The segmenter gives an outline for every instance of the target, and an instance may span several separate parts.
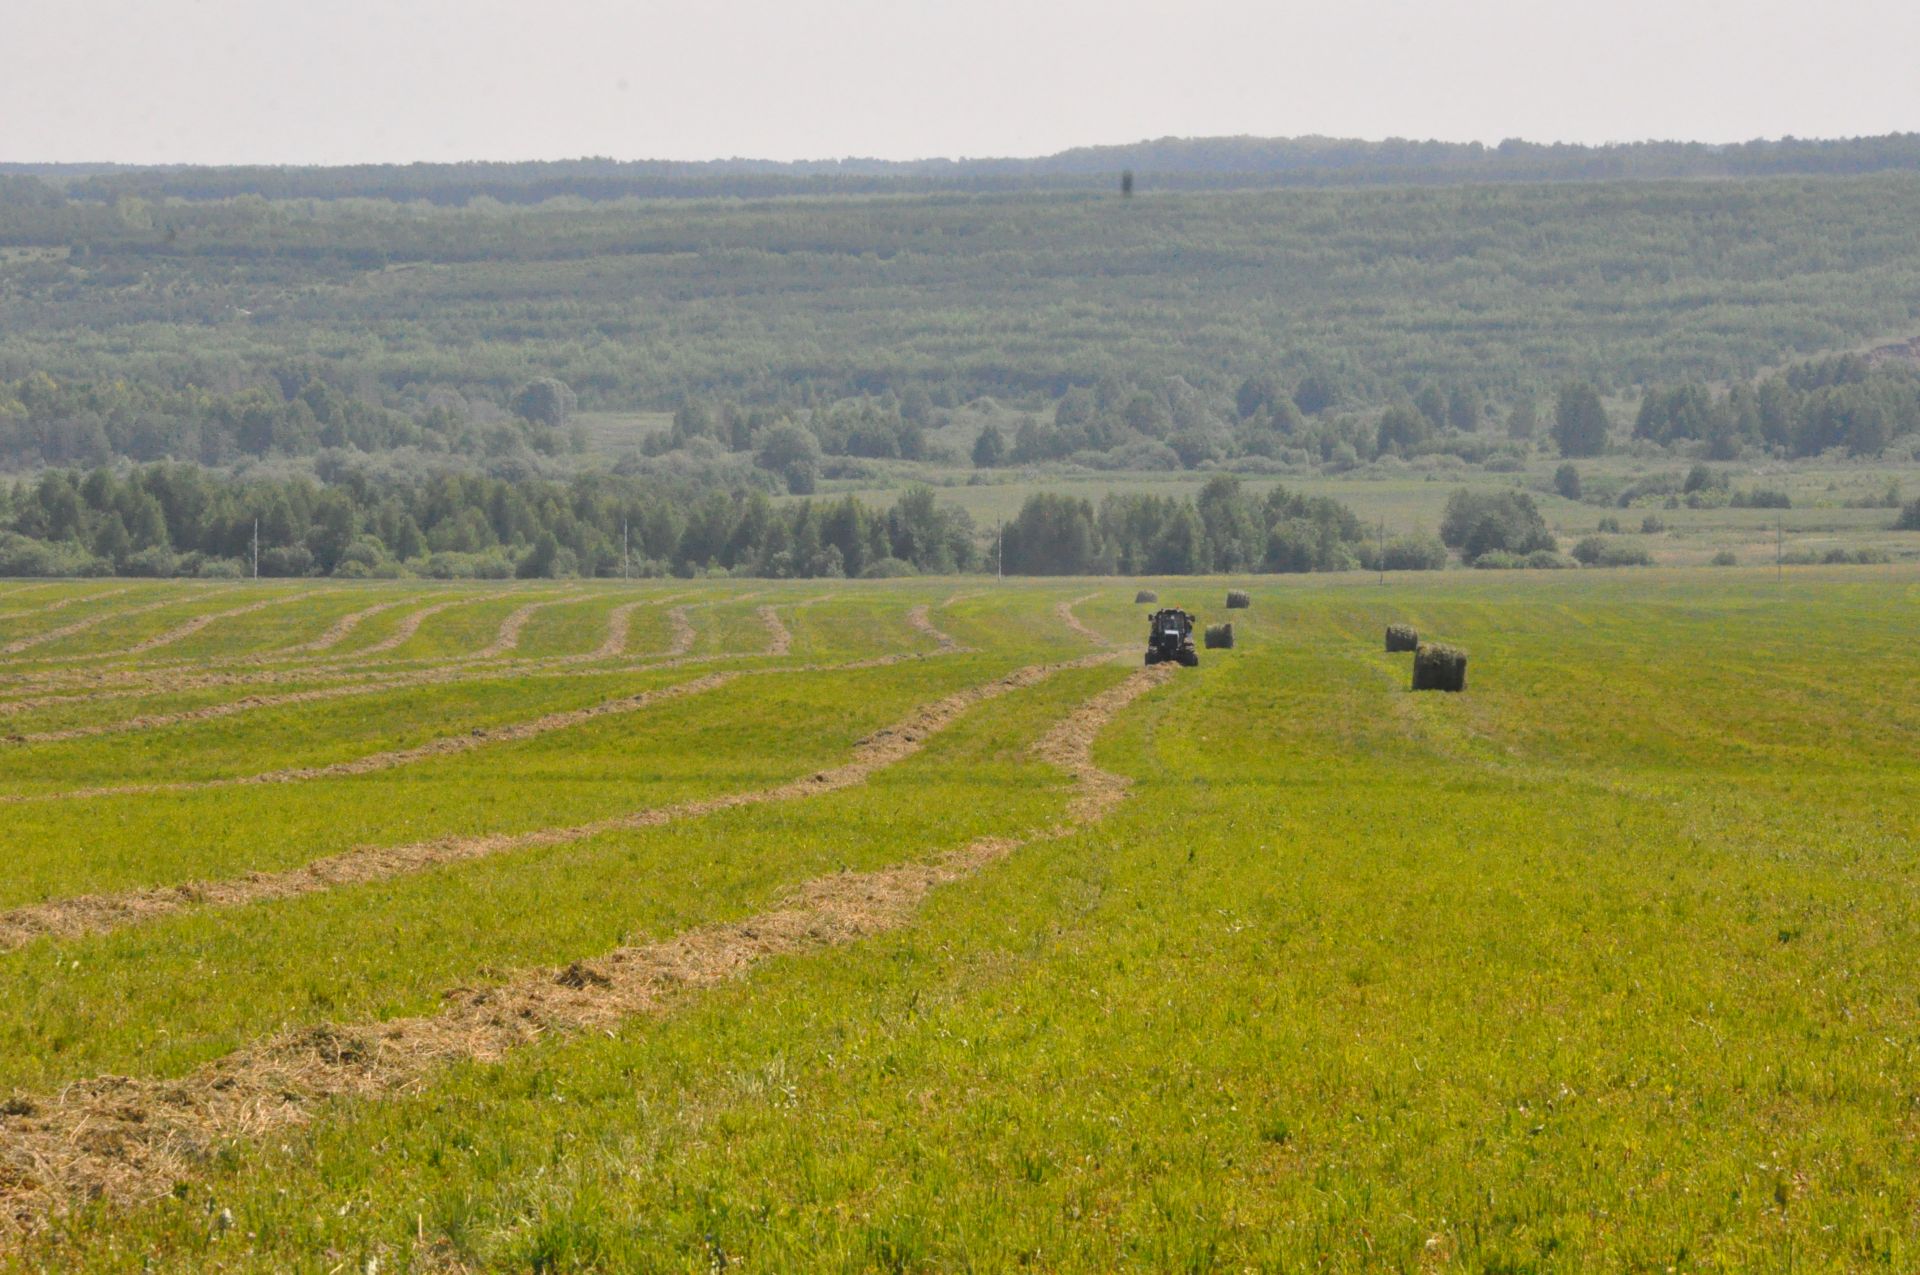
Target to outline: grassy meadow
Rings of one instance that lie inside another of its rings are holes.
[[[1920,1264],[1920,702],[1913,695],[1920,567],[1765,567],[1216,579],[553,582],[549,584],[0,582],[0,1222],[0,1270],[208,1271],[715,1270],[1909,1270]],[[833,891],[862,891],[872,923],[669,978],[643,1008],[416,1065],[394,1045],[378,1087],[189,1126],[271,1041],[393,1040],[477,997],[538,983],[592,1004],[617,953],[759,940]],[[1237,646],[1143,685],[1140,586],[1236,630]],[[1417,696],[1381,634],[1395,620],[1471,652],[1466,694]],[[882,891],[933,862],[965,864],[897,906]],[[1225,613],[1227,586],[1251,588],[1251,609]],[[1422,509],[1427,483],[1392,496]]]

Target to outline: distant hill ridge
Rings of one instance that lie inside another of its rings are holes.
[[[1920,134],[1825,140],[1779,139],[1734,143],[1642,142],[1595,146],[1506,141],[1494,146],[1433,141],[1239,137],[1165,138],[1121,145],[1082,147],[1036,158],[975,158],[898,161],[859,158],[787,162],[735,158],[700,162],[590,158],[556,161],[225,167],[0,163],[0,175],[35,178],[75,199],[109,201],[127,196],[205,200],[252,194],[270,198],[368,198],[458,205],[480,197],[521,204],[560,198],[764,197],[777,195],[1104,189],[1124,170],[1136,173],[1137,189],[1213,189],[1726,178],[1920,171]]]

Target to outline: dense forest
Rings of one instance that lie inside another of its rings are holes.
[[[1911,232],[1920,175],[1299,191],[1014,194],[504,205],[484,200],[458,207],[365,200],[94,201],[64,197],[46,186],[0,198],[0,380],[129,381],[226,394],[273,385],[291,364],[354,397],[397,410],[421,411],[437,393],[502,406],[521,384],[551,375],[571,385],[583,410],[669,409],[702,396],[787,408],[920,390],[942,405],[990,397],[1045,414],[1062,395],[1115,377],[1153,387],[1175,379],[1229,400],[1249,376],[1322,385],[1336,407],[1379,408],[1430,383],[1466,387],[1503,408],[1584,379],[1610,397],[1686,380],[1720,381],[1762,373],[1790,356],[1842,349],[1920,326],[1920,241]]]

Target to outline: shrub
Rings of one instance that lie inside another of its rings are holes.
[[[1412,689],[1416,691],[1436,690],[1450,692],[1464,691],[1468,653],[1460,648],[1439,644],[1422,643],[1416,650],[1413,665]]]
[[[1557,493],[1568,500],[1581,500],[1582,486],[1578,468],[1570,462],[1564,462],[1556,470],[1554,476],[1554,486]]]
[[[1885,551],[1872,547],[1865,547],[1857,549],[1835,548],[1827,551],[1821,560],[1828,565],[1882,565],[1890,561],[1890,557]]]
[[[907,577],[918,574],[912,564],[896,557],[886,556],[866,565],[860,572],[860,578],[870,579]]]
[[[1664,533],[1667,529],[1664,519],[1655,514],[1649,514],[1643,519],[1641,529],[1642,534],[1653,535]]]
[[[1905,505],[1899,517],[1894,524],[1894,530],[1915,530],[1920,531],[1920,497]]]
[[[1503,550],[1490,550],[1473,558],[1471,565],[1476,569],[1516,569],[1525,568],[1527,559],[1523,556]]]
[[[1558,546],[1530,494],[1518,491],[1475,491],[1461,488],[1450,497],[1441,523],[1440,538],[1448,546],[1458,550],[1466,561],[1475,561],[1491,549],[1522,555],[1540,549],[1557,550]]]
[[[1434,536],[1417,534],[1392,538],[1382,546],[1367,544],[1359,546],[1360,565],[1368,570],[1440,570],[1445,567],[1448,554],[1445,546]]]
[[[1570,557],[1550,550],[1537,550],[1526,556],[1525,565],[1530,569],[1570,569],[1579,565]]]
[[[1596,528],[1597,532],[1602,533],[1621,534],[1621,525],[1617,517],[1609,515],[1599,519]]]
[[[1589,535],[1576,544],[1573,550],[1573,557],[1584,565],[1597,567],[1652,566],[1652,558],[1645,548]]]
[[[1710,561],[1710,565],[1718,567],[1731,567],[1737,565],[1737,557],[1731,550],[1723,549],[1714,554]]]
[[[1788,509],[1792,507],[1789,494],[1782,490],[1761,488],[1756,488],[1751,490],[1734,492],[1730,504],[1736,508],[1761,508]]]

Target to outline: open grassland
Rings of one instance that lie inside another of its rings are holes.
[[[1911,1269],[1919,1263],[1920,703],[1913,694],[1920,570],[1883,568],[1348,576],[1255,581],[1231,651],[1205,651],[1198,670],[1141,669],[1139,584],[1219,622],[1227,580],[555,583],[529,587],[91,582],[0,589],[0,646],[40,638],[0,659],[0,989],[0,1267],[133,1270],[792,1269],[1332,1270]],[[1466,695],[1414,695],[1381,633],[1394,620],[1471,651]]]
[[[1920,493],[1920,464],[1889,461],[1774,461],[1724,468],[1733,489],[1782,491],[1791,500],[1791,508],[1668,507],[1664,496],[1636,496],[1628,506],[1566,499],[1553,490],[1553,475],[1562,461],[1542,455],[1514,474],[1456,466],[1419,469],[1394,462],[1345,474],[1307,472],[1278,478],[1243,476],[1243,487],[1260,495],[1277,484],[1308,495],[1332,497],[1352,509],[1369,528],[1381,527],[1388,536],[1437,531],[1449,498],[1460,489],[1529,491],[1565,551],[1609,517],[1661,566],[1704,565],[1719,552],[1732,552],[1741,565],[1770,565],[1778,552],[1823,555],[1834,549],[1875,549],[1896,560],[1920,560],[1920,532],[1892,530],[1899,509],[1883,503],[1889,486],[1909,499]],[[1097,506],[1109,494],[1194,499],[1213,475],[1194,472],[1056,472],[1050,467],[992,472],[897,462],[894,482],[879,485],[839,481],[823,485],[835,496],[850,495],[876,508],[890,508],[910,481],[938,484],[940,500],[965,510],[980,528],[1014,520],[1026,500],[1040,492],[1066,494]],[[1575,462],[1587,485],[1627,489],[1651,479],[1684,477],[1688,461],[1620,455]],[[1665,524],[1653,535],[1640,531],[1649,513]]]

